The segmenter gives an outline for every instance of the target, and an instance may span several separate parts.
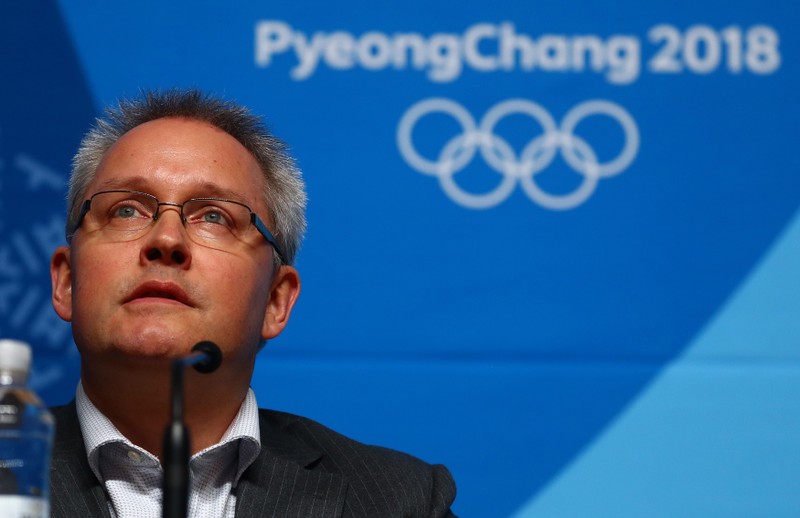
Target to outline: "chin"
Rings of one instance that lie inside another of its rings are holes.
[[[126,355],[134,357],[170,359],[188,354],[196,342],[189,338],[185,338],[186,333],[178,333],[168,329],[149,327],[130,334],[128,338],[117,342],[116,347],[117,351]]]

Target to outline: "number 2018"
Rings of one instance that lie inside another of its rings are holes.
[[[653,73],[680,73],[687,69],[693,73],[702,74],[712,73],[723,66],[731,73],[739,73],[745,70],[757,74],[769,74],[774,72],[780,67],[781,59],[778,47],[779,43],[779,36],[773,28],[765,25],[754,26],[743,32],[740,27],[731,26],[718,31],[706,25],[695,25],[688,28],[683,33],[672,25],[663,24],[653,27],[648,34],[649,41],[660,46],[647,65]]]

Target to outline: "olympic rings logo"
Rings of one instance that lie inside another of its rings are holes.
[[[522,99],[512,99],[501,102],[490,109],[478,125],[466,109],[454,101],[443,98],[429,98],[416,103],[401,117],[397,132],[397,145],[403,157],[409,165],[421,173],[436,177],[445,193],[456,203],[471,209],[484,209],[494,207],[508,198],[518,183],[531,200],[543,207],[553,210],[567,210],[579,206],[591,196],[600,180],[622,173],[636,157],[639,146],[639,132],[635,121],[627,111],[617,104],[603,100],[590,100],[577,105],[566,114],[559,127],[545,109],[534,102]],[[625,137],[623,148],[614,159],[600,163],[594,150],[587,141],[574,133],[576,126],[586,118],[596,115],[604,115],[613,119],[621,126]],[[443,146],[436,160],[430,160],[420,155],[412,141],[412,134],[416,124],[424,117],[435,113],[442,113],[450,116],[460,124],[462,132],[451,139]],[[478,194],[468,192],[456,183],[455,176],[468,165],[478,151],[489,166],[503,176],[501,182],[491,191]],[[566,163],[583,177],[574,190],[565,194],[548,193],[537,184],[536,175],[546,169],[555,158],[559,151]],[[514,114],[520,114],[532,118],[542,127],[543,133],[532,138],[518,155],[510,143],[493,131],[501,119]]]

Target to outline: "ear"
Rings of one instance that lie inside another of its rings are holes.
[[[56,249],[51,259],[50,270],[52,289],[52,303],[55,310],[59,317],[68,322],[72,321],[72,282],[71,259],[71,249],[65,245]]]
[[[290,314],[300,292],[300,279],[297,270],[290,266],[281,266],[274,276],[270,290],[270,296],[262,326],[262,338],[269,340],[279,335],[283,330],[288,322]]]

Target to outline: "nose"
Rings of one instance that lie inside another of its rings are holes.
[[[162,206],[151,228],[145,237],[140,254],[140,260],[142,264],[157,262],[166,265],[188,268],[191,262],[191,252],[188,235],[182,221],[180,207]]]

